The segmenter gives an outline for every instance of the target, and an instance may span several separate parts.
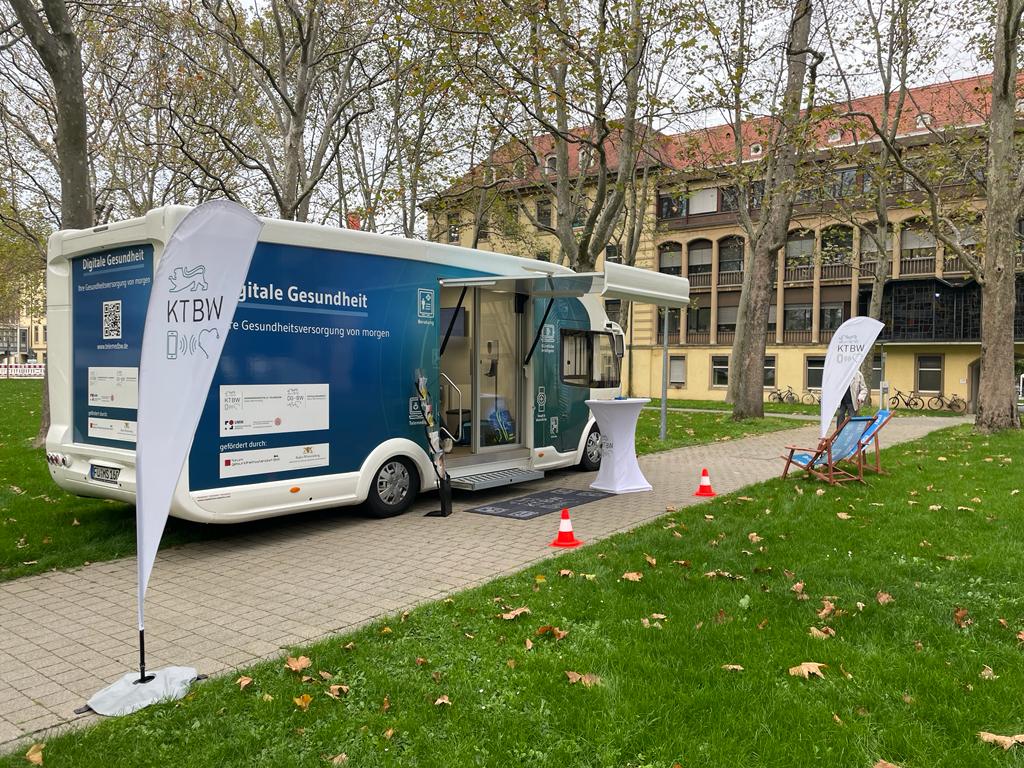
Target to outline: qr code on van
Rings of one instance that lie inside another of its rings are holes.
[[[122,339],[122,303],[120,299],[115,301],[104,301],[102,308],[102,338],[106,340],[109,339]]]

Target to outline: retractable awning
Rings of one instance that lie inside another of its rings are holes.
[[[606,263],[604,273],[539,273],[535,275],[499,276],[441,279],[440,284],[445,287],[467,287],[490,288],[540,297],[554,298],[563,297],[579,297],[589,294],[597,294],[606,299],[619,299],[674,308],[683,308],[690,304],[688,279],[614,263]]]

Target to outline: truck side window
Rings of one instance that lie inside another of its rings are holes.
[[[562,381],[567,385],[594,388],[609,388],[619,386],[619,359],[615,352],[612,334],[580,330],[562,329],[561,334],[561,357]]]

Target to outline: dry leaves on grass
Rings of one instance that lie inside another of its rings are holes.
[[[992,668],[988,665],[983,665],[983,668],[979,675],[980,678],[984,680],[996,680],[999,676],[995,674]]]
[[[969,616],[968,609],[958,606],[954,609],[953,620],[954,624],[959,628],[966,628],[973,624],[973,620]]]
[[[543,625],[537,629],[535,635],[538,636],[543,636],[549,634],[553,636],[557,640],[561,640],[569,634],[569,630],[562,630],[556,626],[550,625]],[[528,651],[532,645],[531,643],[527,648]]]
[[[591,673],[583,674],[573,671],[567,671],[565,672],[570,684],[582,683],[586,687],[592,687],[600,684],[601,680],[599,676]]]
[[[726,671],[744,671],[744,667],[740,665],[736,664],[724,664],[721,668]]]
[[[748,533],[748,540],[752,543],[758,543],[764,539],[755,532]]]
[[[883,591],[879,591],[876,595],[876,599],[879,605],[885,606],[893,602],[894,598],[888,593]]]
[[[901,768],[897,765],[884,760],[878,760],[872,768]]]
[[[1015,745],[1024,743],[1024,734],[1012,735],[1013,736],[1000,735],[984,731],[977,734],[983,742],[995,744],[1001,747],[1005,750],[1008,750]]]
[[[308,710],[309,705],[312,700],[312,695],[305,693],[300,696],[293,698],[293,701],[296,706],[303,711]]]
[[[851,515],[845,512],[836,512],[836,517],[841,520],[848,520],[853,519]]]
[[[824,626],[820,629],[812,625],[809,629],[810,636],[817,639],[827,639],[835,636],[835,630],[828,626]]]
[[[804,662],[796,666],[789,668],[788,673],[792,676],[800,677],[807,679],[814,677],[824,678],[823,669],[827,668],[827,664],[812,662]]]
[[[285,666],[295,672],[299,672],[307,668],[311,665],[311,660],[305,656],[301,656],[297,658],[291,657],[286,658]]]
[[[247,686],[251,684],[253,681],[251,677],[241,676],[235,681],[240,690],[244,690]]]
[[[45,747],[45,743],[34,743],[25,754],[25,759],[29,762],[35,765],[43,765],[43,750]]]
[[[527,606],[522,606],[508,612],[500,614],[500,618],[507,620],[514,620],[519,616],[525,614],[530,614],[532,610]]]
[[[442,695],[435,700],[434,705],[436,706],[440,706],[444,705],[451,706],[451,703],[447,695]]]
[[[574,576],[574,572],[569,569],[562,569],[557,573],[561,577],[566,577],[570,578]]]
[[[350,686],[340,684],[330,685],[328,692],[326,692],[328,696],[337,699],[339,698],[339,694],[349,694]]]
[[[385,713],[388,712],[391,707],[389,696],[386,695],[383,700],[381,707],[381,711]]]
[[[620,577],[624,580],[635,582],[639,582],[643,578],[643,574],[639,572],[626,572]]]
[[[646,553],[644,555],[646,561],[651,568],[656,567],[657,563],[657,559]]]
[[[835,611],[835,606],[833,602],[826,598],[822,598],[822,609],[817,613],[818,619],[824,619],[830,615]]]
[[[340,753],[329,758],[332,765],[341,765],[348,762],[348,757],[346,753]]]

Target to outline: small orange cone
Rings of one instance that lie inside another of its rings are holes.
[[[575,538],[569,513],[568,508],[562,508],[561,517],[558,534],[549,546],[558,547],[571,548],[583,544],[583,542]]]
[[[714,497],[717,495],[712,488],[707,468],[703,468],[702,474],[699,487],[693,496],[702,497]]]

